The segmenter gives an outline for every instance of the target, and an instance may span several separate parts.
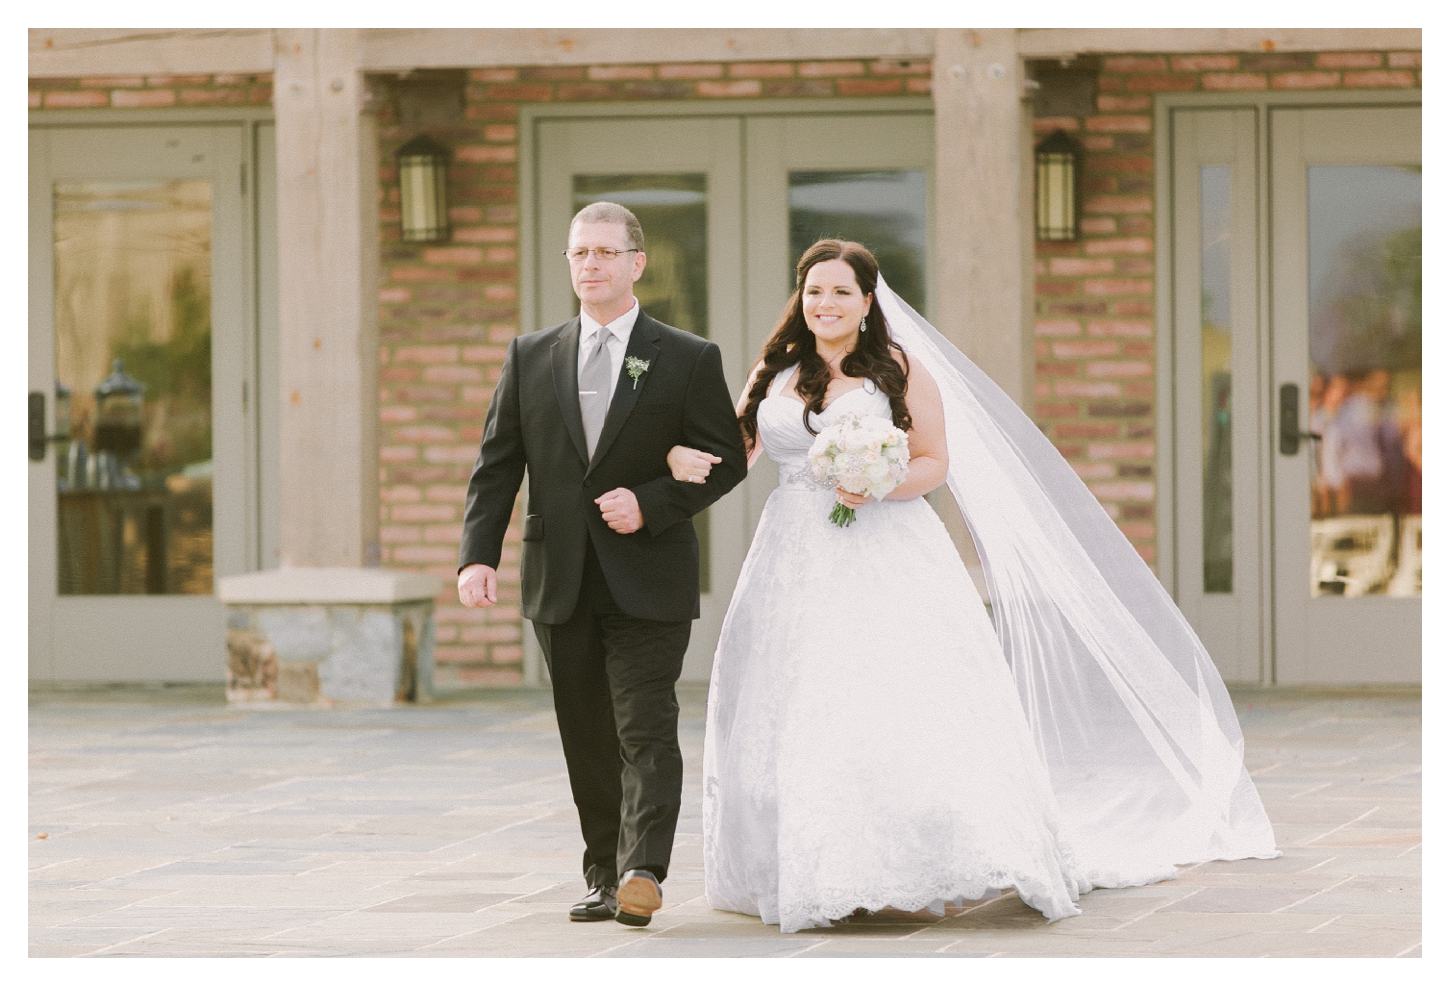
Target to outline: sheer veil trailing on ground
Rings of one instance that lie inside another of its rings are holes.
[[[1271,826],[1244,763],[1242,734],[1223,681],[1205,649],[1163,587],[1079,478],[1036,426],[995,383],[880,280],[875,294],[895,341],[937,381],[944,402],[950,461],[948,485],[971,531],[984,566],[994,622],[1061,811],[1062,834],[1072,847],[1081,876],[1096,887],[1130,886],[1172,877],[1175,864],[1205,860],[1278,857]]]

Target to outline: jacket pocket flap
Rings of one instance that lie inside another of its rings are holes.
[[[522,541],[540,541],[545,539],[545,531],[544,516],[531,513],[524,518]]]

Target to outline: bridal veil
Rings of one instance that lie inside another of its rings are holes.
[[[1057,800],[1063,829],[1084,878],[1097,887],[1128,886],[1173,877],[1176,865],[1204,860],[1278,857],[1271,826],[1243,759],[1243,737],[1224,683],[1203,646],[1167,592],[1077,475],[1027,415],[972,362],[880,280],[876,295],[894,340],[937,381],[944,404],[950,461],[948,484],[982,558],[994,624]]]

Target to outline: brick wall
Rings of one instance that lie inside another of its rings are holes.
[[[397,125],[389,106],[380,110],[381,281],[380,289],[381,377],[380,435],[382,564],[433,571],[453,584],[466,481],[475,457],[486,410],[508,343],[519,331],[518,111],[529,103],[560,101],[759,99],[929,94],[931,63],[922,61],[819,61],[494,68],[472,70],[467,83],[464,124],[427,131],[453,150],[449,195],[453,236],[447,245],[402,244],[395,153],[415,132]],[[437,599],[437,687],[518,683],[522,652],[518,581],[519,535],[515,516],[500,565],[500,603],[487,611],[461,607],[451,587]]]
[[[435,572],[451,585],[438,599],[438,687],[517,683],[521,673],[517,527],[510,527],[501,568],[500,604],[486,612],[463,609],[452,590],[464,490],[507,343],[519,332],[518,118],[521,106],[558,101],[759,99],[930,94],[929,61],[840,61],[482,68],[469,72],[463,124],[428,132],[454,149],[450,180],[452,240],[439,246],[401,243],[395,152],[413,134],[380,108],[380,451],[382,563]],[[1035,120],[1039,134],[1062,127],[1087,148],[1083,234],[1078,242],[1037,244],[1035,417],[1148,561],[1156,561],[1154,277],[1154,175],[1152,95],[1159,92],[1407,88],[1420,86],[1420,52],[1247,53],[1104,57],[1094,116]],[[29,105],[32,109],[264,105],[272,98],[269,74],[31,79]]]
[[[104,76],[69,78],[33,78],[29,80],[29,109],[107,109],[236,106],[270,106],[272,101],[272,77],[270,73],[247,74]]]
[[[1420,86],[1420,52],[1351,52],[1105,56],[1098,79],[1097,113],[1086,117],[1038,118],[1033,127],[1040,136],[1062,128],[1086,146],[1082,234],[1077,243],[1037,243],[1035,418],[1150,564],[1156,561],[1155,503],[1157,495],[1155,414],[1155,172],[1154,145],[1152,99],[1156,93],[1408,88]]]

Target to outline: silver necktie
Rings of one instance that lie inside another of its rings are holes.
[[[579,374],[579,399],[588,457],[592,460],[607,412],[611,397],[610,360],[605,344],[609,332],[607,328],[601,327],[597,330],[595,342]]]

